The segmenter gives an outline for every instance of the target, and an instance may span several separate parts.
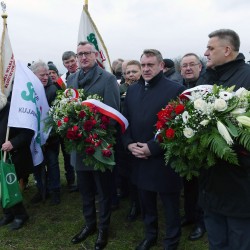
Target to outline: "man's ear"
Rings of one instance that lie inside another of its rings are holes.
[[[226,58],[228,56],[232,53],[232,50],[230,46],[226,46],[225,49],[225,54]]]

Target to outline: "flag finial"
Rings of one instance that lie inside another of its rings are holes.
[[[8,15],[6,13],[6,5],[4,1],[2,1],[1,4],[2,9],[3,13],[2,15],[1,15],[3,19],[8,17]]]

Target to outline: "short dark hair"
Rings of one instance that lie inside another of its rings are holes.
[[[221,29],[214,31],[209,34],[208,37],[210,38],[214,37],[218,37],[220,39],[227,40],[232,46],[232,48],[233,50],[238,52],[240,47],[240,39],[237,33],[234,31],[230,29]]]
[[[84,46],[88,44],[92,46],[93,50],[93,52],[97,52],[97,51],[93,43],[86,41],[80,41],[78,44],[78,46]]]
[[[200,59],[197,54],[193,53],[185,53],[187,54],[183,55],[181,59],[183,59],[185,57],[192,56],[196,57],[196,59],[200,61]]]
[[[161,53],[159,53],[161,52],[155,49],[146,49],[142,52],[144,53],[140,56],[142,57],[143,55],[150,56],[156,56],[156,57],[159,62],[163,62],[163,58]]]
[[[62,56],[62,61],[70,59],[73,55],[74,58],[76,58],[76,54],[72,51],[65,51]]]

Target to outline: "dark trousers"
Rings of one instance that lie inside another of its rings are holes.
[[[188,221],[193,222],[200,226],[202,226],[204,227],[203,215],[203,211],[201,207],[198,204],[199,187],[198,186],[198,179],[197,177],[193,177],[190,181],[183,179],[184,199],[184,205],[185,217]]]
[[[70,154],[67,153],[65,147],[64,141],[61,137],[60,139],[60,143],[63,156],[64,160],[65,178],[66,176],[67,184],[70,185],[75,183],[75,171],[73,166],[71,165],[70,160]]]
[[[162,202],[165,215],[165,232],[164,245],[165,249],[170,250],[176,250],[180,239],[181,233],[180,216],[179,212],[180,206],[180,193],[178,192],[176,193],[159,193]],[[139,189],[139,196],[141,204],[142,213],[145,229],[145,238],[150,240],[151,239],[157,239],[158,235],[158,224],[157,201],[157,192],[148,191]]]
[[[85,220],[87,226],[92,227],[96,226],[96,216],[95,197],[97,192],[98,196],[99,206],[99,224],[98,229],[108,229],[110,222],[111,211],[112,189],[112,172],[108,170],[104,172],[98,171],[77,171],[77,179],[79,190],[82,196],[83,202],[83,213]]]
[[[43,163],[39,165],[34,167],[34,175],[37,182],[37,187],[40,192],[44,192],[45,190],[48,192],[59,191],[60,189],[60,179],[59,158],[59,141],[57,142],[46,146],[44,154],[44,161]],[[45,164],[47,166],[47,170],[45,166]]]
[[[23,204],[23,202],[20,202],[9,208],[3,208],[3,212],[5,216],[10,217],[14,217],[18,219],[24,219],[22,218],[27,217],[27,213],[25,208]]]
[[[209,241],[209,249],[212,250],[250,250],[250,239],[249,235],[250,229],[250,218],[239,218],[224,216],[216,213],[205,211],[204,215],[204,219]]]

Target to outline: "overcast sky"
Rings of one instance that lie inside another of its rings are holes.
[[[103,39],[108,50],[111,61],[119,57],[125,59],[139,59],[144,48],[154,48],[160,50],[164,58],[174,58],[179,57],[188,52],[193,52],[202,56],[206,48],[209,33],[219,28],[229,28],[234,30],[239,34],[241,41],[241,49],[247,60],[250,60],[250,34],[249,30],[250,16],[250,0],[244,0],[129,0],[88,0],[88,9]],[[25,62],[29,62],[40,59],[46,61],[53,61],[57,66],[62,74],[65,70],[61,61],[61,56],[64,51],[69,50],[76,51],[79,23],[84,0],[5,0],[8,17],[7,21],[9,34],[15,58]]]

